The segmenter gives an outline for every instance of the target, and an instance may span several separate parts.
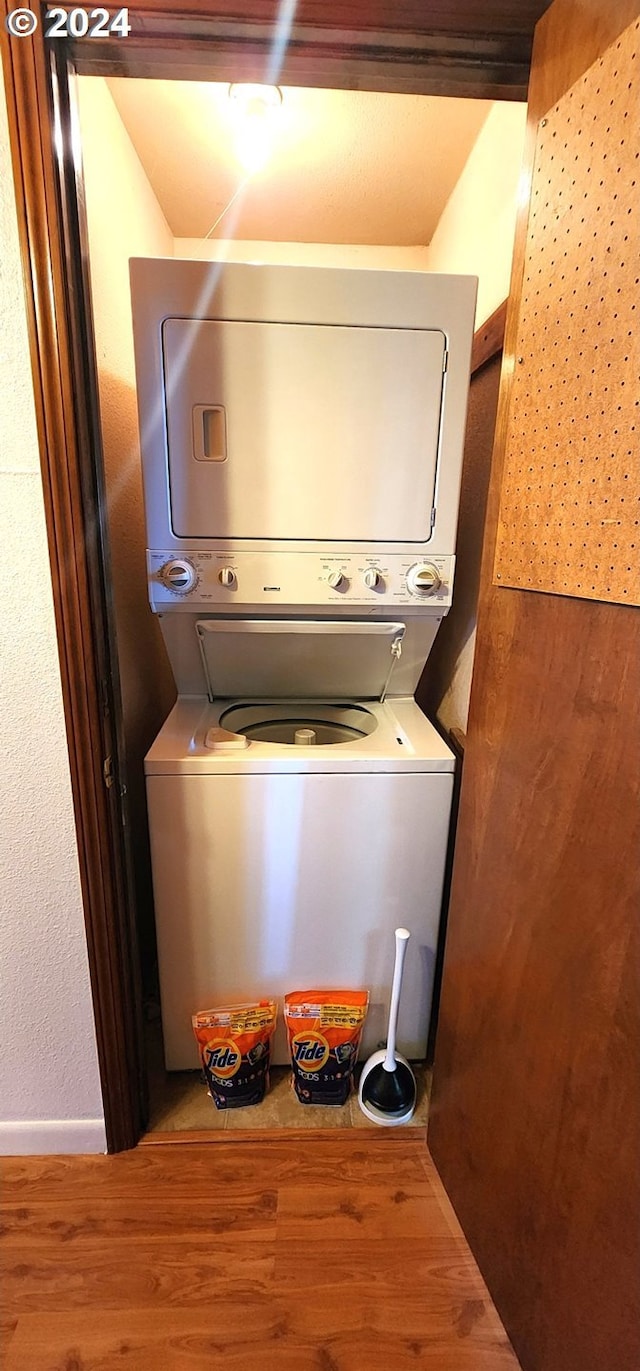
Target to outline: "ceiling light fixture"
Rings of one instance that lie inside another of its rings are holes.
[[[229,87],[228,92],[229,98],[246,107],[250,103],[256,101],[269,108],[278,108],[282,103],[282,91],[279,86],[254,83],[232,83]]]
[[[234,83],[229,86],[228,94],[234,111],[236,156],[247,174],[251,175],[264,167],[272,154],[276,129],[277,115],[282,103],[282,92],[279,86],[251,83]]]

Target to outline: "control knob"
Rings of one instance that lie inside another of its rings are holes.
[[[220,571],[218,575],[219,582],[224,586],[231,589],[235,584],[236,580],[235,571],[230,567],[223,567]]]
[[[379,571],[375,568],[369,568],[364,575],[364,583],[367,588],[374,589],[380,587],[382,579]]]
[[[407,587],[411,593],[421,598],[425,598],[437,592],[441,585],[441,578],[438,570],[432,563],[418,563],[411,567],[406,577]]]
[[[182,595],[186,594],[194,588],[197,582],[197,572],[190,562],[180,559],[172,559],[163,565],[160,572],[160,577],[167,588],[176,593]]]
[[[337,571],[329,574],[327,581],[329,587],[335,590],[346,590],[349,584],[348,579],[342,572]]]

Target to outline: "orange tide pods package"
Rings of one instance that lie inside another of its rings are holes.
[[[269,1084],[270,1045],[276,1021],[276,1003],[272,1000],[220,1007],[197,1013],[191,1018],[209,1091],[217,1109],[236,1108],[261,1103]]]
[[[293,1075],[293,1086],[299,1100],[306,1104],[343,1105],[351,1093],[361,1033],[366,1016],[369,997],[367,991],[343,990],[308,990],[288,993],[285,997],[285,1018]]]

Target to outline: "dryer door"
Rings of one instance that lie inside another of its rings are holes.
[[[430,537],[439,443],[445,336],[438,330],[170,319],[162,327],[171,519],[174,536],[185,538],[303,540],[423,543]]]

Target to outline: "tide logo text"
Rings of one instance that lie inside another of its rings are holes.
[[[311,1073],[320,1070],[326,1063],[330,1054],[329,1044],[322,1034],[315,1031],[299,1032],[294,1038],[292,1044],[292,1053],[295,1065],[299,1070]]]
[[[211,1074],[221,1079],[228,1079],[237,1073],[240,1067],[242,1058],[240,1050],[235,1042],[227,1038],[216,1038],[207,1043],[204,1054],[205,1066]]]

